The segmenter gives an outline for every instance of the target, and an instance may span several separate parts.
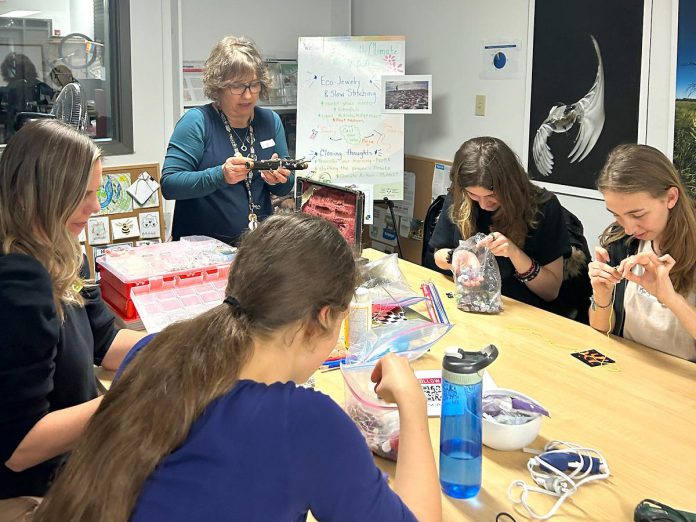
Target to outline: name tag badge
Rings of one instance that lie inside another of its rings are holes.
[[[275,145],[275,141],[273,139],[270,139],[259,142],[262,148],[262,149],[266,149]]]

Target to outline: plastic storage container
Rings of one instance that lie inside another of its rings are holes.
[[[139,295],[141,300],[148,303],[146,315],[155,312],[154,303],[159,303],[158,311],[174,311],[172,297],[176,296],[179,310],[191,306],[202,305],[213,301],[211,291],[215,290],[220,302],[223,297],[230,265],[237,249],[217,240],[203,236],[189,236],[177,241],[131,248],[108,249],[103,256],[97,258],[101,273],[100,285],[103,298],[122,319],[131,322],[139,317],[133,295]],[[167,291],[169,299],[151,299],[143,296],[154,291]],[[145,322],[145,317],[141,317],[148,331],[152,331]],[[186,297],[194,294],[201,300]]]

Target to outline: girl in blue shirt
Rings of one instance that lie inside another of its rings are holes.
[[[351,249],[334,226],[320,218],[299,214],[271,217],[243,238],[231,270],[224,303],[194,319],[173,324],[141,347],[104,400],[86,434],[37,513],[36,521],[76,521],[305,520],[309,510],[319,520],[439,521],[441,517],[440,494],[427,422],[425,397],[406,360],[392,355],[379,361],[372,376],[380,396],[399,405],[401,427],[399,457],[392,491],[377,467],[357,427],[335,402],[322,393],[294,385],[306,381],[333,349],[355,288],[357,271]]]

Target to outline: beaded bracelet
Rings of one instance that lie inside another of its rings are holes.
[[[536,261],[537,260],[532,259],[532,264],[529,270],[521,274],[515,270],[514,277],[519,281],[523,283],[527,283],[531,281],[537,277],[540,273],[541,267]]]

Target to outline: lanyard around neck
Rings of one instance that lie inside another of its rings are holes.
[[[250,169],[244,182],[247,193],[249,209],[248,222],[248,226],[250,230],[254,230],[258,225],[258,217],[255,211],[261,208],[261,204],[254,204],[251,188],[251,180],[253,176],[253,170]],[[223,111],[218,107],[216,107],[225,128],[228,133],[230,142],[234,150],[235,156],[244,157],[240,150],[240,146],[236,144],[235,135],[241,142],[241,147],[246,150],[244,142],[237,134],[230,125]],[[255,152],[255,139],[253,127],[250,122],[247,128],[247,133],[244,139],[248,140],[250,147],[250,153],[248,157],[253,160],[257,159]]]

